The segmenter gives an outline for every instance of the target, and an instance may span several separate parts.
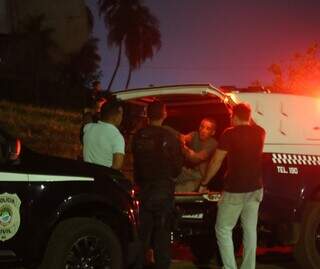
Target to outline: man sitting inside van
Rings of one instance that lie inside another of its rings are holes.
[[[204,177],[207,167],[211,157],[215,151],[217,147],[217,142],[213,136],[216,131],[216,123],[214,119],[209,117],[205,117],[200,123],[199,130],[185,135],[181,134],[180,138],[182,145],[183,151],[186,161],[186,166],[184,166],[181,173],[178,177],[175,189],[176,192],[190,192],[197,191],[199,187],[201,179]]]

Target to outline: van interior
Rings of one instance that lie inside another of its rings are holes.
[[[125,102],[124,109],[124,115],[121,130],[124,135],[126,142],[126,156],[124,168],[124,174],[131,180],[133,180],[133,167],[132,156],[130,148],[132,138],[135,132],[141,128],[147,125],[146,110],[147,105],[156,99],[161,101],[166,104],[168,116],[167,117],[163,124],[168,126],[183,134],[198,130],[201,120],[205,117],[211,117],[215,119],[217,123],[217,130],[214,136],[218,141],[221,134],[226,127],[230,126],[230,118],[229,105],[219,98],[211,95],[196,95],[190,94],[180,95],[172,95],[150,96],[137,99],[132,99]],[[223,176],[225,169],[225,163],[219,172],[209,186],[209,189],[215,191],[221,190],[221,179]]]

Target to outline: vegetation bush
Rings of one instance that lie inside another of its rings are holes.
[[[75,159],[81,154],[81,146],[79,138],[79,134],[81,123],[81,116],[80,112],[65,111],[60,109],[52,109],[44,108],[4,101],[0,101],[0,125],[10,134],[21,139],[23,144],[36,151],[42,153],[57,156],[61,156]]]

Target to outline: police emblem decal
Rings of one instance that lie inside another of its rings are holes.
[[[0,241],[4,241],[8,240],[14,236],[17,232],[20,226],[20,209],[21,201],[17,195],[16,194],[2,193],[4,194],[0,194]]]

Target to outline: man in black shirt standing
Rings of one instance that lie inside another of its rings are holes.
[[[241,103],[233,107],[232,120],[233,127],[226,129],[222,135],[217,149],[209,165],[205,177],[201,183],[200,191],[206,191],[206,186],[219,169],[226,155],[228,162],[228,166],[226,176],[224,180],[224,192],[218,204],[218,210],[215,228],[219,247],[225,269],[237,269],[234,253],[232,237],[232,231],[240,216],[243,233],[244,254],[241,269],[255,269],[256,259],[257,231],[256,233],[259,206],[263,196],[262,171],[262,153],[265,135],[265,131],[260,127],[251,123],[251,110],[249,105]]]
[[[173,133],[167,129],[162,127],[162,123],[167,115],[165,105],[159,101],[155,101],[148,106],[147,113],[149,120],[149,125],[136,133],[133,138],[132,148],[134,164],[134,180],[139,189],[140,205],[140,236],[143,246],[144,254],[151,247],[151,241],[154,249],[155,261],[155,269],[167,269],[170,265],[170,235],[173,215],[174,191],[174,178],[178,176],[181,171],[183,160],[180,143]]]

